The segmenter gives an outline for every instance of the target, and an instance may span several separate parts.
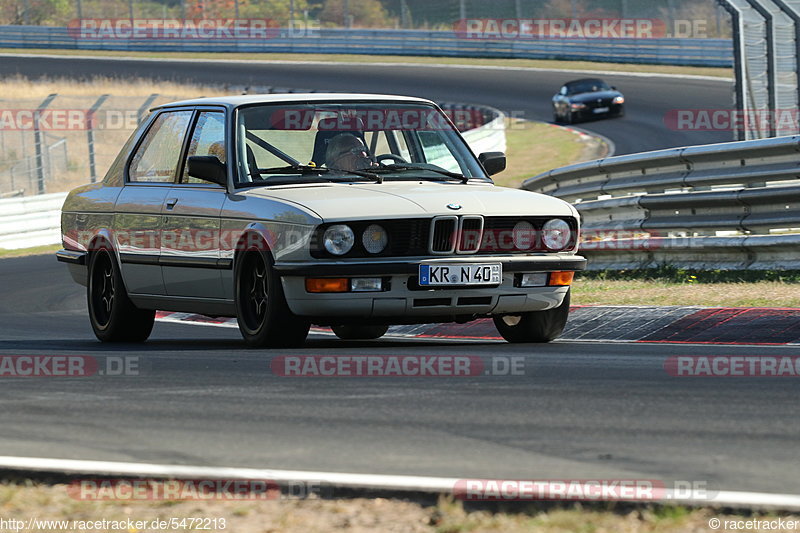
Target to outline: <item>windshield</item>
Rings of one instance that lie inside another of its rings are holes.
[[[568,94],[576,94],[611,90],[609,86],[604,82],[600,80],[584,80],[582,81],[567,85],[568,90]]]
[[[277,184],[314,181],[343,181],[423,179],[442,181],[475,178],[488,179],[477,160],[443,113],[435,107],[417,104],[373,103],[343,103],[333,104],[268,104],[241,108],[237,115],[237,145],[239,185]]]

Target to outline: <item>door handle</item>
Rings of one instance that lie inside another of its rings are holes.
[[[171,198],[166,201],[166,206],[168,210],[172,210],[174,207],[178,202],[178,198]]]

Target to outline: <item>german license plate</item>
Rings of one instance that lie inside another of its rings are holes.
[[[498,263],[490,264],[420,264],[419,269],[419,286],[465,286],[500,285],[502,277],[502,265]]]
[[[609,107],[600,107],[594,109],[593,112],[597,114],[604,113],[608,112],[610,109]]]

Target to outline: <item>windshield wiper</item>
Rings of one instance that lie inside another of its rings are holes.
[[[378,175],[371,172],[364,171],[360,170],[349,170],[334,168],[326,167],[326,171],[340,172],[348,174],[352,174],[358,176],[368,178],[373,180],[380,184],[383,183],[383,177]]]
[[[426,166],[395,164],[389,165],[381,165],[381,169],[392,171],[393,170],[421,170],[433,172],[441,175],[462,181],[462,183],[466,183],[472,178],[460,174],[448,171],[442,169],[430,168]]]
[[[290,165],[282,167],[275,167],[263,169],[255,169],[258,174],[283,174],[288,173],[311,174],[317,174],[329,171],[327,169],[304,165],[298,165]]]
[[[383,183],[383,177],[369,172],[354,170],[347,170],[335,168],[310,166],[308,165],[290,165],[282,167],[275,167],[263,169],[257,169],[258,174],[275,174],[296,173],[304,175],[313,174],[319,175],[334,172],[341,172],[371,179],[379,183]],[[326,179],[332,179],[328,177]]]

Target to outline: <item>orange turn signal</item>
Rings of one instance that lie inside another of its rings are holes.
[[[305,282],[307,292],[312,293],[335,293],[348,292],[349,288],[349,279],[345,278],[307,278]]]
[[[570,271],[565,272],[552,272],[550,273],[548,285],[551,286],[571,286],[574,276],[574,272]]]

